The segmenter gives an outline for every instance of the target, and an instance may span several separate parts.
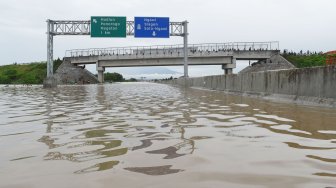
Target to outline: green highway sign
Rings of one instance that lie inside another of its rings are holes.
[[[112,16],[114,17],[108,16],[92,16],[91,19],[91,37],[121,37],[125,38],[126,36],[126,17],[118,17]]]

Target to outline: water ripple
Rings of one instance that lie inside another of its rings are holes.
[[[0,87],[0,120],[0,149],[4,151],[0,159],[0,167],[9,170],[16,165],[19,169],[24,161],[33,161],[36,166],[35,172],[41,176],[45,171],[44,165],[50,170],[58,166],[62,167],[67,177],[66,169],[79,176],[86,174],[88,179],[91,174],[99,173],[105,176],[111,170],[119,174],[133,175],[140,174],[152,176],[157,175],[173,175],[177,173],[184,176],[201,173],[220,174],[240,174],[242,168],[247,177],[261,177],[255,173],[257,168],[260,172],[278,172],[269,176],[273,178],[281,176],[293,178],[293,182],[322,181],[319,177],[324,177],[327,186],[335,176],[336,129],[333,122],[336,122],[336,112],[332,109],[305,108],[292,105],[279,104],[228,95],[218,92],[181,88],[149,83],[122,84],[79,86],[61,86],[54,90],[44,90],[37,86],[27,87]],[[262,178],[253,179],[256,185],[266,185]],[[212,180],[209,174],[204,180]],[[18,172],[17,177],[22,177]]]

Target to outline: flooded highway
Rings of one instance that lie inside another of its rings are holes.
[[[300,187],[336,187],[336,109],[300,106],[294,104],[276,103],[250,98],[225,94],[221,92],[175,87],[167,85],[151,83],[117,83],[115,84],[75,86],[60,86],[54,90],[45,90],[40,86],[0,86],[0,187],[139,187],[277,187],[281,188]]]

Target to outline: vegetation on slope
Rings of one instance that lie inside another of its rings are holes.
[[[46,76],[47,63],[45,62],[34,62],[36,63],[22,64],[16,64],[0,66],[0,84],[42,84],[44,79]],[[60,59],[58,59],[54,61],[54,73],[56,70],[62,62]]]
[[[43,84],[43,80],[44,80],[46,76],[47,64],[46,62],[33,62],[35,63],[23,64],[16,64],[0,66],[0,84]],[[105,73],[104,78],[106,82],[113,82],[134,81],[138,81],[135,79],[125,80],[121,74],[117,73]],[[55,74],[55,72],[60,65],[61,65],[62,61],[58,58],[58,59],[54,61],[54,67],[53,65],[54,72]]]
[[[319,53],[314,52],[314,53],[308,51],[305,53],[304,54],[301,50],[299,53],[283,51],[282,56],[292,63],[295,66],[299,68],[309,67],[320,66],[324,66],[326,63],[326,55],[321,52]]]

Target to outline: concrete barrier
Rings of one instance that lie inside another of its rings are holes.
[[[288,101],[293,101],[302,102],[309,105],[320,104],[323,106],[329,106],[336,107],[336,66],[327,66],[323,67],[318,67],[298,69],[277,70],[260,72],[226,75],[210,76],[194,78],[188,78],[186,79],[182,78],[164,82],[182,86],[203,88],[207,89],[223,91],[235,93],[239,93],[244,95],[259,96],[266,98],[280,100],[284,99]]]

